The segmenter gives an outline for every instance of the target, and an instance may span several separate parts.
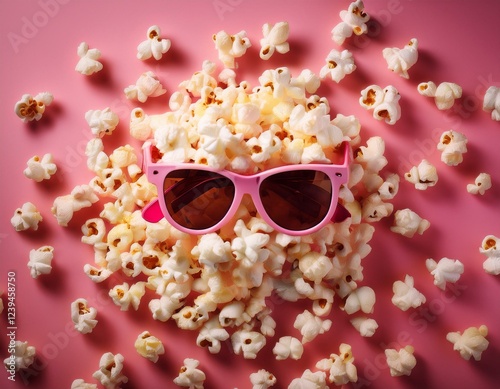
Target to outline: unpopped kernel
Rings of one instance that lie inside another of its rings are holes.
[[[417,361],[414,355],[414,346],[408,345],[399,350],[393,349],[386,349],[385,352],[387,363],[390,369],[390,373],[392,377],[405,375],[407,376],[411,375],[412,370],[416,365]]]
[[[93,373],[93,377],[99,381],[105,388],[110,389],[117,389],[121,387],[121,384],[128,382],[128,377],[125,376],[123,372],[123,367],[124,358],[122,354],[114,354],[110,352],[105,352],[102,356],[99,363],[99,369]]]
[[[339,45],[343,44],[346,38],[351,37],[353,33],[356,35],[361,35],[369,30],[366,23],[369,21],[370,17],[364,10],[364,5],[361,0],[357,0],[350,4],[347,10],[342,10],[340,13],[341,22],[336,25],[332,30],[332,40]]]
[[[480,173],[476,178],[474,184],[468,184],[467,187],[467,191],[472,194],[477,194],[484,195],[486,191],[492,187],[491,177],[490,174],[486,173]]]
[[[71,309],[71,318],[74,324],[76,330],[83,334],[91,333],[97,324],[98,322],[96,318],[97,312],[96,308],[89,306],[87,300],[83,298],[79,298],[72,302],[70,307]]]
[[[25,202],[21,208],[16,209],[14,215],[11,219],[11,223],[16,231],[22,231],[26,230],[31,229],[36,231],[38,228],[38,224],[44,219],[34,204],[30,202]]]
[[[424,295],[417,290],[414,286],[414,280],[412,276],[406,274],[404,281],[395,281],[393,284],[393,292],[392,303],[396,306],[404,312],[410,308],[416,308],[425,303],[426,299]]]
[[[361,95],[359,102],[362,107],[368,110],[373,110],[373,117],[378,120],[383,120],[388,124],[393,125],[401,118],[401,109],[399,103],[401,96],[398,91],[394,86],[390,85],[383,89],[379,86],[375,85],[370,85],[361,91]]]
[[[261,48],[260,53],[260,58],[266,60],[267,60],[276,52],[283,54],[287,53],[289,50],[289,43],[287,42],[289,34],[289,26],[288,22],[284,21],[285,22],[279,22],[275,24],[265,23],[262,28],[263,37],[260,41]]]
[[[316,368],[326,372],[329,374],[328,378],[329,382],[339,386],[347,384],[350,382],[357,382],[358,378],[356,366],[354,364],[354,359],[351,346],[348,344],[342,343],[339,347],[339,354],[332,353],[329,358],[322,359],[316,363]]]
[[[54,98],[52,94],[48,92],[42,92],[33,97],[29,94],[24,94],[21,99],[21,100],[16,103],[15,108],[15,112],[18,117],[25,123],[33,120],[37,121],[41,119],[45,111],[46,107],[52,103]]]
[[[356,68],[353,57],[352,53],[347,50],[344,50],[340,52],[334,49],[332,49],[328,55],[325,60],[326,64],[320,69],[319,76],[323,79],[329,76],[332,80],[338,83],[347,75],[353,72]]]
[[[137,100],[142,103],[146,102],[149,97],[155,97],[160,96],[166,93],[166,91],[157,77],[152,71],[148,71],[141,74],[137,81],[135,85],[131,85],[125,88],[124,92],[127,98],[133,100]]]
[[[98,60],[101,56],[101,52],[96,48],[90,49],[86,42],[81,42],[77,49],[77,53],[80,58],[75,68],[76,71],[84,75],[90,75],[98,72],[103,69],[103,64]]]
[[[137,58],[141,60],[146,60],[152,57],[156,60],[160,60],[165,53],[170,49],[171,45],[171,40],[161,37],[161,29],[156,25],[152,25],[154,26],[149,27],[147,33],[147,39],[139,44],[137,48]]]
[[[408,79],[409,77],[408,70],[417,62],[418,58],[418,41],[416,38],[412,38],[402,49],[396,48],[387,48],[383,49],[383,56],[387,62],[389,69],[404,78]]]
[[[29,258],[28,267],[30,269],[30,273],[33,278],[37,278],[43,274],[49,274],[52,270],[52,263],[54,248],[51,246],[46,245],[39,248],[31,250],[29,254]]]
[[[500,87],[494,86],[490,86],[487,90],[483,99],[483,110],[491,113],[492,120],[500,121]]]
[[[436,167],[428,161],[424,159],[420,162],[418,166],[412,167],[410,171],[404,174],[405,179],[409,182],[415,185],[415,188],[419,190],[425,190],[429,187],[435,186],[438,181],[438,176]]]
[[[41,181],[50,179],[52,175],[56,174],[57,167],[53,160],[52,154],[48,153],[42,156],[41,158],[37,155],[34,156],[27,161],[27,168],[23,172],[26,177],[36,182],[41,182]]]
[[[482,352],[488,348],[489,342],[486,338],[488,334],[488,329],[486,325],[482,325],[478,327],[469,327],[462,333],[458,331],[456,332],[450,332],[446,335],[446,339],[453,344],[454,350],[459,351],[460,355],[466,360],[468,360],[472,357],[477,361],[481,360]]]
[[[446,110],[451,108],[454,104],[456,99],[459,99],[462,95],[462,88],[458,85],[454,83],[448,82],[443,82],[438,85],[431,81],[427,81],[419,84],[417,88],[418,92],[422,95],[429,97],[433,97],[436,105],[439,110]]]

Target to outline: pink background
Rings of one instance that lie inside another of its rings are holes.
[[[0,81],[2,129],[0,147],[2,191],[0,226],[0,289],[7,290],[7,271],[17,271],[17,337],[37,347],[39,358],[29,379],[31,388],[69,388],[73,380],[80,377],[91,383],[101,355],[108,351],[124,354],[129,388],[174,388],[172,381],[186,356],[199,359],[207,377],[205,388],[250,388],[249,374],[265,367],[279,378],[276,388],[286,388],[291,380],[335,352],[342,341],[352,345],[360,382],[349,387],[392,388],[496,388],[500,386],[500,278],[484,273],[478,248],[486,234],[500,235],[499,211],[500,185],[500,125],[481,109],[483,95],[488,85],[500,86],[498,1],[414,1],[408,0],[366,1],[365,8],[372,18],[368,35],[348,40],[344,46],[353,53],[358,69],[339,84],[326,80],[318,93],[328,98],[333,113],[354,114],[361,120],[363,141],[376,134],[386,139],[387,171],[402,173],[425,158],[438,167],[439,184],[422,193],[403,180],[394,203],[395,209],[410,208],[432,222],[428,231],[412,240],[390,232],[392,217],[377,223],[372,252],[363,262],[366,284],[377,292],[374,316],[380,326],[373,338],[362,338],[349,323],[349,317],[336,307],[332,313],[333,329],[306,345],[304,355],[300,361],[276,361],[271,353],[275,340],[284,335],[299,335],[292,326],[295,315],[310,305],[272,302],[277,323],[276,339],[270,339],[256,360],[245,360],[225,346],[218,356],[195,346],[196,334],[178,330],[173,322],[162,323],[152,319],[145,298],[138,312],[121,312],[106,295],[116,279],[104,284],[93,284],[82,271],[83,265],[94,261],[91,249],[80,243],[81,223],[101,212],[99,203],[75,216],[67,228],[59,227],[49,211],[54,198],[93,178],[85,164],[84,147],[91,135],[84,117],[86,110],[110,107],[119,115],[121,121],[113,136],[105,139],[106,147],[112,148],[128,143],[139,146],[128,134],[129,111],[140,103],[128,102],[122,91],[144,71],[153,69],[169,92],[143,105],[148,113],[165,112],[170,94],[208,59],[220,64],[210,36],[222,29],[232,33],[245,29],[254,45],[239,61],[238,80],[247,79],[253,84],[264,69],[287,65],[295,76],[305,67],[318,73],[328,52],[337,45],[330,39],[330,31],[339,21],[338,11],[347,8],[349,1],[186,0],[125,2],[121,1],[1,1],[0,51],[2,55]],[[402,119],[393,127],[377,121],[358,104],[359,91],[370,84],[393,85],[401,92]],[[481,361],[464,361],[445,338],[448,332],[487,324],[490,344]],[[262,24],[284,20],[290,22],[290,54],[273,56],[267,63],[257,57]],[[419,39],[419,60],[406,80],[388,71],[381,52],[384,47],[402,47],[413,36]],[[457,82],[463,89],[463,98],[449,111],[439,112],[431,99],[418,95],[416,85],[428,80]],[[446,257],[462,260],[466,271],[455,287],[444,292],[437,288],[425,267],[425,259]],[[24,124],[14,115],[13,107],[24,93],[36,94],[50,90],[56,99],[40,123]],[[450,128],[463,133],[470,139],[463,163],[453,168],[442,163],[435,145],[441,132]],[[392,283],[408,273],[415,278],[416,287],[428,297],[426,305],[404,313],[391,304]],[[172,48],[160,62],[136,60],[136,48],[152,24],[160,25],[163,35],[172,40]],[[410,377],[391,378],[383,356],[385,347],[399,347],[412,343],[418,363]],[[82,335],[71,330],[70,303],[81,296],[98,309],[99,323],[92,334]],[[22,176],[27,160],[34,154],[53,153],[59,170],[49,182],[35,183]],[[89,78],[75,72],[77,46],[82,40],[101,50],[105,70]],[[15,232],[9,222],[14,210],[28,200],[35,203],[44,217],[38,232]],[[29,250],[48,244],[56,247],[52,274],[32,280],[27,266]],[[167,350],[156,365],[139,356],[133,346],[138,334],[147,329],[162,340]],[[490,172],[494,187],[481,198],[468,194],[465,187],[481,172]],[[21,375],[13,385],[1,369],[0,387],[24,387]],[[8,337],[0,334],[0,357],[6,358]],[[6,328],[6,310],[0,317],[1,327]]]

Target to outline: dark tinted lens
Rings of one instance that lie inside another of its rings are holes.
[[[271,219],[280,226],[286,229],[296,231],[306,230],[315,226],[323,220],[329,211],[332,197],[332,184],[329,178],[325,173],[311,170],[300,170],[294,171],[278,173],[269,177],[262,181],[259,191],[262,202],[265,210]]]
[[[171,172],[167,175],[164,182],[164,196],[167,209],[172,218],[180,225],[189,229],[198,230],[209,228],[222,220],[227,213],[231,205],[234,198],[235,188],[231,180],[219,174],[202,170],[182,169]]]

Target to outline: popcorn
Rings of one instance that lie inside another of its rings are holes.
[[[23,204],[21,208],[16,209],[14,215],[11,219],[11,223],[16,231],[24,231],[30,229],[37,231],[39,222],[43,220],[43,218],[38,210],[34,204],[30,202],[27,202]]]
[[[161,84],[156,75],[152,71],[148,71],[141,74],[137,81],[135,85],[131,85],[125,88],[124,92],[127,98],[133,100],[137,100],[142,103],[146,102],[149,97],[156,97],[162,95],[166,93],[166,91]]]
[[[387,63],[390,70],[398,74],[402,77],[407,79],[409,78],[408,71],[417,61],[418,57],[418,41],[416,38],[412,38],[409,42],[403,49],[395,48],[387,48],[383,49],[383,56]]]
[[[437,168],[428,161],[424,159],[420,162],[418,166],[412,167],[410,171],[405,174],[405,179],[409,182],[415,185],[415,188],[419,190],[425,190],[429,187],[435,186],[438,180]]]
[[[57,167],[53,160],[52,154],[48,153],[41,158],[37,155],[34,156],[27,161],[27,168],[23,172],[26,177],[35,181],[35,182],[39,182],[50,179],[52,175],[56,174]]]
[[[75,68],[76,71],[84,75],[90,75],[98,72],[103,69],[103,64],[98,61],[101,56],[101,52],[97,49],[89,49],[87,42],[81,42],[77,49],[77,53],[80,58]]]
[[[255,331],[251,331],[242,329],[234,332],[231,336],[231,341],[235,354],[240,355],[242,352],[244,359],[255,359],[259,351],[265,346],[266,342],[266,338],[260,333]]]
[[[324,320],[314,315],[310,312],[308,310],[304,310],[302,314],[298,314],[294,322],[294,328],[298,329],[302,336],[302,340],[301,340],[303,344],[311,341],[319,335],[329,330],[332,324],[332,321],[328,319]]]
[[[100,172],[109,166],[109,159],[108,155],[104,151],[104,146],[101,138],[93,138],[87,143],[85,151],[85,155],[87,156],[87,167],[92,171],[96,173]]]
[[[161,33],[160,29],[156,24],[148,28],[147,35],[147,39],[139,44],[137,48],[137,58],[141,60],[146,60],[152,57],[156,60],[160,60],[165,53],[170,49],[171,43],[169,39],[161,38]]]
[[[279,338],[273,349],[273,353],[276,357],[277,360],[284,360],[290,358],[295,360],[299,360],[302,356],[304,350],[303,345],[300,340],[294,337],[290,336],[284,336]]]
[[[357,317],[350,320],[351,323],[354,327],[360,334],[361,336],[365,337],[369,337],[373,336],[375,332],[378,327],[378,323],[373,319],[371,318],[361,317]]]
[[[57,221],[60,226],[67,226],[69,222],[72,218],[75,212],[90,206],[99,200],[98,196],[95,194],[93,189],[88,185],[81,185],[75,187],[69,195],[60,196],[55,199],[51,210],[52,214],[56,217]]]
[[[340,52],[334,49],[333,48],[325,59],[326,63],[321,69],[319,73],[320,78],[323,79],[330,75],[332,80],[338,83],[348,74],[352,73],[356,68],[353,58],[352,53],[347,50]]]
[[[53,254],[54,248],[51,246],[43,246],[39,248],[31,250],[29,254],[29,258],[28,267],[33,278],[37,278],[39,276],[43,274],[50,274],[52,267],[51,263],[53,258]]]
[[[371,16],[364,12],[364,5],[361,0],[357,0],[350,4],[347,10],[342,10],[340,13],[341,22],[336,25],[332,30],[332,39],[336,44],[341,45],[344,43],[345,39],[351,37],[353,33],[356,35],[361,35],[369,30],[367,24]]]
[[[410,307],[415,308],[419,307],[421,304],[425,303],[426,299],[424,295],[417,290],[414,286],[414,280],[412,276],[406,275],[404,281],[395,281],[393,284],[393,292],[392,303],[396,306],[403,311],[407,311]]]
[[[174,124],[169,124],[159,127],[154,133],[154,137],[158,150],[163,154],[162,161],[167,162],[186,162],[193,158],[195,149],[194,151],[189,140],[187,132],[181,126]]]
[[[224,306],[221,310],[219,314],[219,322],[222,327],[234,326],[239,327],[245,322],[249,322],[250,318],[248,314],[244,313],[245,309],[245,304],[240,301],[233,301],[228,304]]]
[[[179,299],[173,299],[168,296],[161,296],[160,299],[151,299],[148,305],[154,319],[164,322],[171,318],[175,311],[181,308],[183,304]]]
[[[458,85],[454,83],[448,82],[443,82],[437,86],[433,81],[427,81],[429,82],[420,83],[417,88],[418,92],[422,95],[429,97],[434,97],[435,103],[439,110],[443,110],[450,109],[454,105],[455,99],[462,97],[462,88]]]
[[[385,217],[389,216],[393,210],[393,204],[389,203],[384,203],[381,197],[376,193],[374,193],[362,200],[362,218],[369,222],[375,222],[380,220]]]
[[[273,25],[269,23],[265,23],[262,28],[263,37],[260,41],[261,48],[260,53],[260,58],[264,60],[268,60],[274,53],[276,51],[281,54],[286,54],[289,50],[289,44],[287,41],[289,34],[289,26],[288,22],[279,22]]]
[[[242,30],[236,34],[231,35],[224,31],[220,31],[212,36],[213,42],[214,40],[215,47],[218,51],[219,60],[223,63],[224,67],[229,68],[236,68],[237,66],[234,59],[244,55],[249,47],[251,47],[251,43],[245,31]]]
[[[161,341],[156,337],[151,335],[147,330],[138,335],[134,345],[138,353],[142,356],[151,361],[155,363],[159,360],[159,355],[165,354],[165,350],[163,345]]]
[[[237,261],[241,261],[245,266],[250,267],[254,265],[258,262],[262,262],[268,258],[269,254],[269,250],[263,247],[270,241],[270,236],[267,234],[251,231],[245,224],[243,220],[240,219],[235,222],[234,231],[237,236],[231,241],[231,249]]]
[[[394,198],[398,192],[399,188],[399,183],[400,179],[398,174],[390,174],[379,188],[377,192],[382,200],[390,200]]]
[[[416,359],[413,354],[414,350],[413,346],[408,345],[399,350],[391,349],[386,349],[385,352],[387,363],[390,369],[390,373],[392,377],[405,375],[407,376],[411,375],[412,370],[416,365]]]
[[[106,135],[110,135],[114,131],[118,124],[119,118],[117,114],[112,111],[109,107],[108,107],[103,110],[90,110],[85,113],[85,118],[94,136],[101,138]]]
[[[97,324],[98,322],[96,319],[97,312],[96,308],[88,306],[87,300],[83,298],[79,298],[71,303],[71,318],[77,331],[83,334],[91,333]]]
[[[206,322],[201,329],[198,335],[196,342],[198,346],[203,347],[207,347],[211,354],[215,354],[220,352],[221,347],[221,343],[229,338],[229,333],[222,327],[217,318],[213,318]]]
[[[329,372],[329,382],[339,386],[347,384],[350,382],[357,382],[358,379],[356,366],[354,364],[354,358],[352,354],[352,350],[350,345],[343,343],[339,346],[339,354],[331,354],[329,358],[321,360],[316,363],[316,368],[320,369],[320,370]]]
[[[457,132],[453,130],[449,130],[442,133],[440,140],[437,146],[437,149],[442,152],[441,157],[441,161],[450,166],[455,166],[459,164],[463,161],[463,154],[467,152],[467,145],[468,140],[464,134]]]
[[[434,276],[434,284],[440,288],[445,291],[446,283],[447,282],[455,283],[459,279],[461,275],[464,271],[464,266],[462,262],[445,257],[437,262],[430,258],[426,260],[426,267],[429,272]]]
[[[489,274],[496,275],[500,275],[500,239],[493,235],[487,235],[483,240],[479,249],[480,253],[484,254],[487,258],[483,263],[483,269]]]
[[[120,388],[122,383],[128,383],[128,378],[123,373],[123,367],[124,357],[120,353],[116,354],[116,355],[110,352],[106,352],[101,356],[99,364],[99,369],[93,373],[93,377],[97,380],[107,389],[116,389]]]
[[[145,293],[145,282],[138,282],[133,284],[129,287],[128,283],[124,282],[123,284],[114,286],[109,292],[109,296],[113,299],[113,301],[118,307],[119,305],[121,311],[127,311],[131,305],[136,311],[138,308],[142,297]]]
[[[23,342],[19,340],[15,340],[15,344],[13,348],[9,343],[9,350],[13,349],[13,353],[10,354],[10,356],[4,359],[4,364],[6,369],[10,370],[14,369],[16,371],[27,369],[33,364],[36,356],[36,349],[34,346],[30,346],[27,341]]]
[[[373,289],[367,286],[363,286],[352,291],[346,299],[344,307],[344,311],[349,314],[352,314],[360,310],[365,313],[372,313],[376,299],[375,293]]]
[[[492,120],[500,121],[500,87],[494,86],[490,86],[487,90],[483,99],[483,110],[487,112],[491,112],[491,116]]]
[[[378,120],[383,120],[390,125],[394,125],[401,117],[401,111],[399,101],[401,97],[397,89],[393,86],[388,86],[383,89],[376,85],[370,85],[361,91],[361,95],[359,102],[362,107],[368,110],[373,110],[373,117]]]
[[[306,369],[303,373],[301,377],[293,380],[288,387],[288,389],[328,389],[326,382],[326,373],[322,371],[318,371],[313,373],[310,369]]]
[[[197,368],[199,365],[199,361],[195,359],[188,358],[184,359],[184,364],[181,368],[177,377],[172,381],[177,385],[183,387],[187,387],[191,389],[203,389],[206,376],[204,372]]]
[[[474,184],[468,184],[467,187],[467,191],[472,194],[477,194],[484,195],[485,192],[492,187],[491,178],[491,176],[487,173],[480,173],[476,178]]]
[[[37,121],[41,119],[45,111],[45,108],[50,105],[53,101],[53,95],[48,92],[42,92],[33,97],[29,94],[24,94],[21,99],[15,105],[15,112],[18,117],[24,122],[36,120]]]
[[[422,235],[430,226],[430,222],[427,220],[422,218],[417,214],[408,208],[404,209],[395,211],[394,220],[394,224],[390,228],[392,232],[398,233],[406,237],[412,238],[416,233]]]
[[[254,373],[250,374],[250,380],[252,385],[252,389],[267,389],[273,386],[277,381],[276,377],[265,369],[261,369]]]
[[[76,379],[72,382],[71,389],[98,389],[97,385],[95,384],[86,383],[83,379]]]
[[[472,357],[477,361],[481,360],[482,352],[486,350],[490,342],[485,338],[488,334],[488,329],[486,325],[482,325],[478,327],[468,327],[463,333],[457,332],[449,332],[445,338],[454,345],[454,350],[459,351],[461,356],[466,360],[468,360]]]
[[[298,265],[303,274],[306,279],[315,283],[315,284],[319,284],[327,274],[333,267],[331,259],[326,256],[321,254],[317,252],[312,251],[307,253],[299,259]]]
[[[191,78],[180,83],[178,87],[184,89],[195,97],[200,97],[202,89],[206,87],[215,88],[217,85],[217,81],[212,75],[216,69],[216,64],[208,60],[204,60],[202,64],[202,70],[194,73]]]

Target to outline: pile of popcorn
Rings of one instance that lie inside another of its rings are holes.
[[[83,271],[93,282],[101,283],[120,271],[128,280],[109,289],[110,299],[125,312],[147,303],[153,318],[162,322],[173,320],[181,330],[197,331],[197,345],[217,355],[223,342],[230,340],[234,353],[253,360],[275,334],[276,323],[268,300],[274,294],[287,301],[307,300],[311,305],[293,320],[297,334],[280,336],[272,350],[277,360],[300,359],[307,343],[333,328],[329,317],[335,298],[361,336],[372,337],[379,325],[371,316],[376,300],[375,290],[363,284],[363,260],[370,252],[375,223],[393,214],[392,200],[399,190],[399,175],[386,171],[385,141],[376,135],[362,144],[358,118],[339,114],[333,117],[327,99],[316,94],[324,78],[338,82],[357,69],[351,52],[331,50],[318,74],[306,68],[296,76],[286,67],[264,70],[256,86],[237,80],[236,59],[243,56],[252,43],[244,30],[232,35],[222,30],[212,37],[223,69],[217,73],[217,65],[208,60],[170,96],[168,113],[149,115],[140,106],[131,111],[129,127],[131,136],[153,146],[157,161],[199,163],[248,175],[284,164],[330,163],[338,160],[338,147],[347,140],[354,151],[349,182],[340,189],[339,199],[352,216],[341,223],[331,223],[317,233],[295,238],[272,230],[259,216],[250,200],[243,201],[234,220],[215,233],[194,237],[178,231],[163,220],[155,224],[144,221],[140,210],[157,197],[156,188],[148,182],[133,146],[125,145],[106,155],[104,144],[106,136],[111,136],[119,123],[118,115],[109,108],[90,110],[84,115],[93,137],[86,146],[87,165],[96,177],[55,199],[51,211],[60,226],[68,226],[75,212],[101,201],[102,212],[82,225],[82,242],[92,247],[95,261],[85,265]],[[289,388],[326,387],[330,383],[340,386],[358,379],[351,346],[343,343],[338,351],[317,362],[315,372],[308,369],[290,383]],[[374,118],[393,126],[401,117],[400,95],[394,86],[370,85],[361,91],[360,106],[373,111]],[[369,16],[359,0],[340,13],[342,21],[332,29],[332,38],[339,46],[352,35],[366,33]],[[447,334],[447,338],[465,359],[478,358],[488,345],[485,325]],[[263,60],[290,51],[288,22],[263,25],[260,56]],[[129,380],[123,373],[124,356],[105,352],[93,377],[107,388],[117,388]],[[414,38],[403,49],[387,48],[382,52],[389,69],[407,79],[418,57],[418,40]],[[142,73],[135,83],[123,89],[127,98],[142,102],[167,92],[153,71]],[[465,268],[459,260],[428,258],[426,265],[437,287],[458,281]],[[427,298],[415,288],[412,275],[394,282],[392,303],[403,311],[421,306]],[[443,134],[437,147],[445,164],[452,166],[462,163],[467,137],[450,129]],[[408,208],[395,211],[392,231],[410,238],[427,230],[431,223]],[[138,60],[159,59],[171,48],[170,40],[161,36],[160,28],[152,25],[137,49]],[[448,109],[461,94],[461,87],[452,83],[435,84],[431,81],[418,85],[418,93],[434,98],[438,109]],[[23,121],[39,120],[54,98],[48,92],[36,96],[24,95],[14,110]],[[98,323],[97,312],[83,297],[71,303],[71,317],[78,332],[89,335]],[[384,350],[392,376],[409,375],[416,364],[413,346],[407,345],[399,350]],[[425,160],[403,176],[420,191],[438,184],[437,168]],[[202,388],[206,377],[195,359],[187,358],[173,382],[181,387]],[[50,154],[29,158],[24,175],[37,182],[50,179],[57,169]],[[36,230],[44,218],[32,202],[17,209],[11,221],[16,231]],[[55,249],[48,245],[31,250],[28,264],[32,277],[48,276]],[[138,354],[155,363],[166,351],[160,339],[144,330],[134,341]],[[77,51],[80,58],[75,71],[88,76],[101,70],[100,51],[82,43]],[[483,268],[490,274],[500,274],[499,239],[488,235],[479,250],[488,257]],[[264,369],[249,376],[254,389],[275,386],[277,377]],[[491,88],[485,97],[484,108],[498,121],[500,111],[499,92]],[[470,193],[483,195],[491,186],[491,177],[483,172],[467,189]],[[19,342],[19,369],[29,366],[35,349]],[[96,388],[78,378],[71,388]],[[155,296],[144,302],[147,290]]]

